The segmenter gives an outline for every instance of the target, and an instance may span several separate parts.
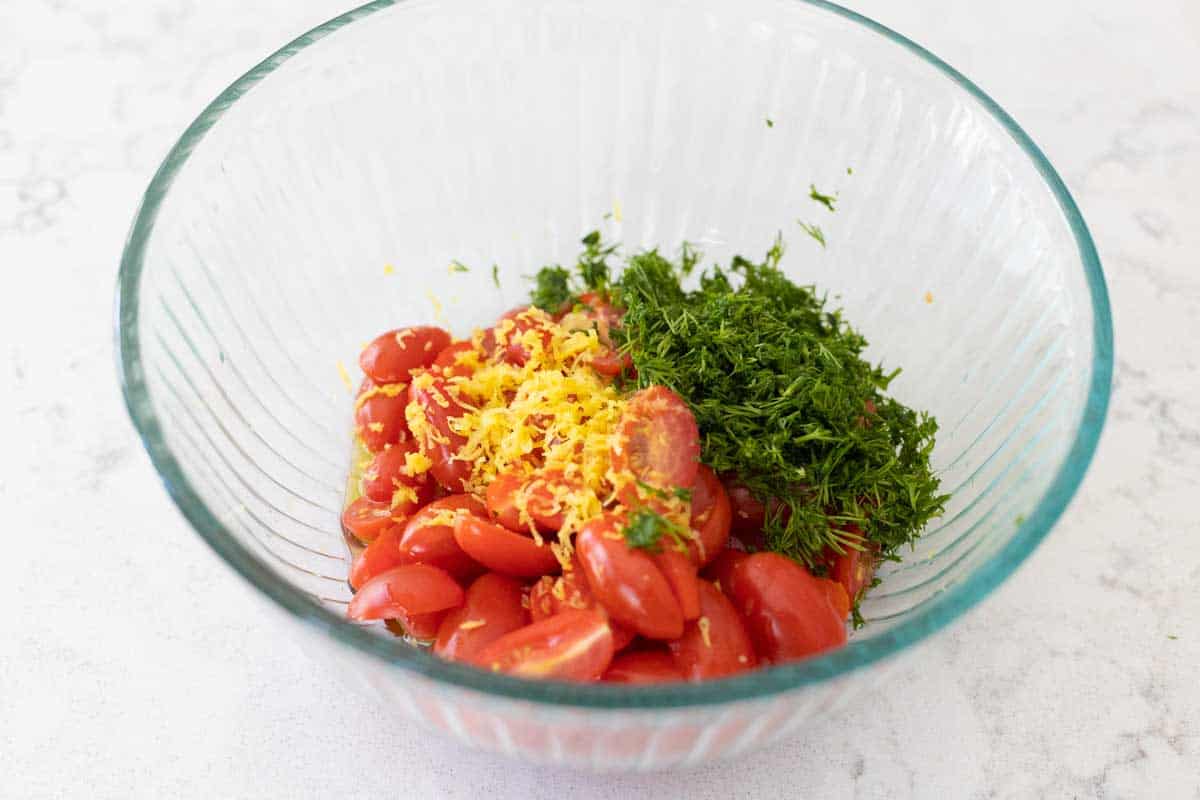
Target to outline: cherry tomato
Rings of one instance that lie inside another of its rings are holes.
[[[381,386],[372,386],[360,395],[356,403],[355,418],[356,431],[370,452],[379,452],[390,444],[395,444],[409,438],[409,431],[405,417],[405,409],[408,401],[406,384],[390,384]]]
[[[713,584],[702,580],[699,585],[699,602],[701,614],[696,621],[688,623],[682,637],[668,644],[676,667],[686,679],[695,680],[722,677],[753,668],[757,665],[757,659],[751,638],[733,604]]]
[[[410,371],[431,365],[439,353],[450,344],[451,335],[441,328],[429,326],[417,326],[390,331],[379,336],[367,345],[360,355],[359,363],[364,373],[377,383],[382,384],[407,382],[410,377]]]
[[[598,293],[588,292],[580,296],[579,302],[586,307],[581,313],[596,329],[598,337],[604,349],[592,358],[591,365],[601,375],[613,377],[633,368],[633,362],[629,353],[620,353],[613,344],[612,330],[620,326],[623,312]]]
[[[683,628],[683,615],[670,584],[649,554],[644,551],[628,547],[621,532],[623,518],[608,513],[587,523],[577,535],[575,545],[588,585],[596,599],[613,618],[644,636],[653,639],[674,639],[681,635]]]
[[[496,348],[496,337],[497,331],[501,326],[505,320],[515,320],[519,315],[523,314],[532,307],[527,305],[511,309],[500,316],[496,325],[485,330],[482,337],[482,348],[487,356],[490,357],[494,355]]]
[[[742,616],[760,658],[775,663],[807,657],[843,645],[847,638],[844,620],[838,617],[820,586],[807,570],[784,556],[775,553],[766,552],[749,555],[734,565],[725,590]]]
[[[472,374],[472,368],[459,362],[459,356],[464,353],[469,352],[474,348],[470,341],[462,341],[453,343],[443,349],[434,360],[433,366],[437,368],[441,375],[446,377],[465,376]]]
[[[435,638],[442,622],[452,611],[448,609],[429,613],[408,615],[400,612],[394,619],[403,630],[411,637],[420,641],[427,642]]]
[[[840,582],[826,578],[815,578],[834,611],[840,619],[845,620],[849,617],[851,609],[851,603],[844,587]]]
[[[696,479],[700,450],[698,429],[694,417],[684,401],[675,393],[663,386],[654,386],[636,392],[627,403],[617,429],[617,436],[610,453],[612,467],[616,472],[630,474],[637,481],[661,490],[692,486]],[[632,480],[621,487],[620,498],[629,508],[643,504],[637,484]]]
[[[571,610],[531,624],[500,637],[482,650],[477,657],[477,663],[484,667],[521,677],[581,681],[597,680],[608,667],[614,655],[612,633],[606,618],[596,611]]]
[[[432,499],[435,487],[433,482],[426,473],[412,475],[407,465],[408,455],[420,452],[414,441],[408,440],[388,447],[376,454],[364,473],[362,481],[362,494],[373,501],[390,503],[394,516],[408,516]]]
[[[448,573],[435,567],[422,564],[406,564],[378,574],[362,585],[352,599],[348,608],[348,617],[361,621],[399,617],[402,613],[410,616],[440,611],[461,605],[464,598],[462,589]]]
[[[568,610],[595,610],[608,614],[596,601],[583,575],[577,556],[573,561],[573,569],[566,571],[560,576],[544,576],[534,583],[530,591],[530,610],[533,621],[538,621]],[[636,634],[627,627],[610,619],[614,642],[614,650],[620,652],[632,642]]]
[[[403,517],[395,519],[388,503],[377,503],[361,496],[348,506],[342,513],[341,520],[344,529],[358,540],[365,543],[373,541],[384,531],[398,522],[403,522]]]
[[[652,558],[670,585],[685,621],[693,620],[700,616],[697,569],[687,554],[668,546]]]
[[[676,667],[670,653],[656,650],[654,651],[637,651],[623,654],[616,657],[601,679],[606,682],[643,684],[678,681],[684,680],[684,674]]]
[[[539,545],[530,537],[517,533],[473,515],[459,516],[454,525],[454,537],[460,547],[475,560],[487,568],[506,575],[521,577],[534,577],[558,571],[560,564],[548,544]]]
[[[553,320],[540,309],[528,308],[515,313],[511,318],[513,325],[505,335],[506,342],[504,360],[517,366],[523,366],[532,355],[526,334],[530,331],[535,331],[543,352],[549,348],[552,338],[551,327]],[[503,316],[496,330],[502,330],[508,327]]]
[[[376,575],[409,562],[402,555],[399,548],[402,526],[392,524],[364,548],[353,561],[348,577],[348,581],[353,589],[359,588]]]
[[[409,389],[408,423],[411,429],[422,432],[417,441],[422,450],[433,462],[430,472],[438,483],[451,491],[460,492],[465,488],[465,480],[470,477],[471,467],[467,462],[457,460],[455,456],[466,440],[450,428],[449,420],[463,415],[465,410],[450,393],[445,379],[426,373],[415,378]]]
[[[437,520],[447,512],[465,509],[468,513],[483,517],[484,507],[470,495],[458,494],[435,500],[411,517],[403,528],[398,544],[398,549],[406,563],[423,563],[443,569],[453,577],[461,581],[471,580],[484,571],[483,567],[464,552],[455,539],[453,522]]]
[[[518,532],[523,532],[528,529],[522,527],[520,521],[520,514],[517,504],[518,493],[523,485],[523,478],[515,472],[507,472],[497,475],[488,486],[485,493],[485,500],[487,508],[493,518],[507,529]]]
[[[487,646],[502,636],[530,624],[530,614],[523,606],[523,587],[515,579],[488,572],[476,579],[466,591],[464,604],[447,615],[438,630],[433,653],[450,660],[471,661]]]
[[[577,491],[581,484],[577,479],[567,479],[561,469],[541,470],[528,478],[522,478],[511,472],[497,476],[489,486],[486,493],[488,507],[494,518],[508,529],[518,532],[528,531],[528,526],[522,524],[519,505],[523,499],[527,514],[539,531],[545,533],[557,532],[562,526],[566,509],[557,496],[560,491]]]
[[[701,567],[715,559],[728,543],[731,527],[731,507],[729,498],[722,483],[708,466],[700,464],[692,487],[690,527],[698,533],[698,541],[689,542],[689,549],[693,560]]]
[[[704,571],[705,577],[716,582],[721,590],[727,592],[730,585],[730,576],[735,565],[749,555],[741,550],[729,548],[720,553],[713,561],[708,564]]]
[[[842,585],[852,603],[858,601],[871,582],[877,565],[877,550],[871,543],[867,542],[860,529],[851,525],[847,530],[861,541],[866,549],[862,550],[846,547],[843,553],[838,553],[830,549],[826,550],[825,557],[829,570],[829,577]]]
[[[732,520],[731,533],[749,547],[756,550],[766,549],[766,542],[763,531],[768,511],[780,514],[781,520],[786,524],[792,512],[779,498],[770,498],[766,505],[753,496],[749,489],[736,480],[736,477],[726,476],[725,485],[732,510]]]

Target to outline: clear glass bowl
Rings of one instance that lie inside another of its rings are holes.
[[[167,488],[192,526],[226,561],[278,604],[310,649],[392,709],[468,743],[540,760],[602,768],[649,769],[734,754],[786,735],[881,676],[884,664],[979,602],[1027,556],[1059,517],[1085,472],[1103,423],[1111,383],[1111,320],[1101,269],[1083,220],[1058,175],[1014,121],[963,76],[914,43],[856,14],[822,2],[703,0],[418,0],[364,5],[295,40],[246,74],[206,108],[167,157],[148,190],[123,255],[118,296],[120,368],[130,413]],[[763,252],[780,230],[791,246],[784,264],[796,278],[830,290],[872,342],[871,357],[905,368],[893,389],[902,400],[935,413],[942,425],[934,459],[954,499],[902,565],[892,565],[863,609],[870,621],[841,652],[724,681],[649,688],[526,682],[441,662],[388,636],[344,622],[346,560],[338,520],[348,462],[354,360],[362,343],[388,326],[445,320],[461,334],[523,300],[528,276],[542,263],[572,260],[582,233],[598,227],[627,249],[697,242],[712,260]],[[839,196],[836,214],[808,199],[810,183]],[[798,229],[797,219],[822,227],[826,249]],[[452,258],[472,267],[467,274],[446,269]]]

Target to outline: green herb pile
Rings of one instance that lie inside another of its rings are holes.
[[[861,358],[867,342],[810,287],[795,285],[778,269],[784,246],[777,240],[760,263],[736,256],[727,268],[713,267],[698,274],[699,288],[686,290],[683,282],[696,271],[700,255],[686,244],[674,261],[653,250],[630,257],[615,279],[606,261],[614,252],[595,231],[583,239],[585,249],[573,271],[556,265],[540,270],[531,302],[551,312],[567,307],[585,291],[601,292],[626,313],[615,337],[636,367],[635,387],[663,384],[688,401],[701,430],[702,460],[720,474],[731,473],[770,509],[765,530],[767,547],[822,570],[824,550],[867,547],[853,532],[857,528],[888,558],[916,539],[927,521],[941,512],[946,499],[928,462],[938,425],[928,414],[916,412],[884,394],[899,371],[887,372]]]

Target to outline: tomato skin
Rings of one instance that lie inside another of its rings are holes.
[[[733,566],[726,591],[741,615],[759,656],[768,662],[777,663],[803,658],[844,645],[847,637],[844,620],[838,618],[822,588],[808,571],[789,559],[776,553],[764,552],[747,556]]]
[[[843,553],[838,553],[830,548],[825,551],[825,560],[829,568],[829,577],[843,586],[852,604],[859,601],[873,579],[878,560],[877,551],[874,545],[866,541],[865,536],[857,526],[849,526],[846,531],[856,537],[865,546],[863,550],[846,547]]]
[[[377,503],[361,496],[345,508],[341,516],[343,529],[361,542],[369,543],[398,522],[403,522],[403,517],[396,519],[388,503]]]
[[[840,619],[845,620],[850,616],[851,603],[844,587],[840,582],[826,578],[815,578],[835,613]]]
[[[407,564],[390,569],[375,576],[361,586],[350,602],[347,613],[351,619],[363,621],[425,614],[455,607],[464,602],[463,590],[446,571],[422,564]]]
[[[669,389],[657,385],[636,392],[629,400],[622,414],[610,454],[612,468],[619,474],[631,475],[635,480],[660,490],[691,487],[697,476],[700,452],[699,431],[694,417],[684,401]],[[636,481],[630,481],[619,487],[618,493],[622,503],[631,509],[645,504]]]
[[[410,435],[405,416],[407,401],[407,388],[405,384],[390,384],[382,386],[371,385],[360,394],[356,402],[355,419],[356,431],[369,451],[379,452],[389,445],[393,445],[408,439]]]
[[[449,420],[463,415],[465,410],[448,391],[446,379],[427,373],[413,380],[409,388],[409,403],[406,414],[410,429],[423,431],[426,426],[431,430],[416,440],[422,452],[432,460],[431,474],[438,483],[453,492],[464,491],[466,480],[470,477],[471,467],[467,462],[457,460],[455,456],[465,442],[465,438],[450,428]]]
[[[458,517],[454,526],[454,537],[460,547],[473,559],[489,569],[507,575],[518,577],[534,577],[557,572],[561,566],[548,544],[539,545],[531,538],[509,530],[479,517],[470,515]]]
[[[439,374],[445,377],[464,377],[473,373],[472,368],[458,362],[460,354],[473,350],[473,344],[469,341],[461,341],[452,343],[440,351],[433,363],[435,374]]]
[[[432,499],[435,487],[427,474],[410,475],[406,464],[407,455],[418,452],[415,442],[408,440],[388,447],[377,453],[365,472],[362,481],[362,494],[373,501],[389,503],[394,516],[408,516]]]
[[[604,614],[608,614],[596,601],[583,575],[577,556],[573,568],[559,576],[544,576],[534,583],[530,591],[530,611],[533,621],[539,621],[567,610],[596,610]],[[636,634],[626,626],[610,619],[614,642],[614,650],[619,652],[631,644]]]
[[[696,619],[700,614],[700,607],[697,572],[696,566],[686,554],[667,545],[660,553],[654,555],[653,560],[669,583],[676,599],[685,622]]]
[[[553,320],[542,311],[532,308],[526,308],[515,313],[511,317],[503,316],[497,326],[498,330],[509,327],[504,324],[506,318],[512,320],[514,326],[507,331],[504,355],[504,361],[517,366],[523,366],[532,356],[531,350],[523,341],[527,332],[536,330],[543,351],[549,348],[553,336],[549,328]]]
[[[402,555],[399,548],[402,526],[393,524],[380,534],[363,549],[353,561],[348,577],[348,583],[356,590],[376,575],[409,562]]]
[[[620,326],[624,313],[597,292],[587,292],[579,297],[579,302],[587,308],[580,312],[595,328],[599,339],[604,349],[592,358],[591,365],[596,372],[604,376],[615,377],[628,370],[632,372],[633,362],[629,353],[620,353],[614,346],[612,338],[612,330]]]
[[[517,495],[523,484],[523,479],[514,472],[506,472],[496,476],[488,486],[485,493],[485,500],[487,508],[492,518],[511,531],[525,532],[520,523],[520,514],[517,505]]]
[[[647,684],[678,681],[684,680],[684,675],[676,666],[670,654],[664,651],[634,651],[617,656],[601,679],[606,682],[636,684]]]
[[[706,465],[700,463],[692,490],[690,527],[698,533],[699,542],[689,542],[689,549],[692,559],[701,567],[711,562],[726,546],[730,537],[732,514],[730,501],[724,486],[712,470]]]
[[[670,584],[648,553],[628,547],[621,532],[623,518],[611,513],[588,522],[576,536],[575,548],[589,587],[597,601],[613,618],[647,638],[668,640],[678,638],[683,631],[683,615]]]
[[[486,497],[488,508],[494,518],[509,530],[521,533],[528,532],[528,526],[522,524],[520,510],[518,506],[519,498],[524,497],[526,511],[537,529],[543,533],[555,533],[562,527],[566,510],[556,498],[556,492],[562,485],[575,492],[580,486],[579,481],[566,478],[561,469],[539,470],[527,479],[510,472],[497,476],[487,488]]]
[[[730,585],[731,573],[736,564],[748,557],[748,554],[740,550],[730,548],[723,551],[711,562],[707,565],[703,573],[704,577],[715,582],[721,590],[727,592]]]
[[[429,613],[408,615],[400,612],[395,619],[410,637],[425,642],[432,640],[436,637],[440,625],[447,615],[454,612],[448,610],[444,610]]]
[[[475,580],[466,591],[464,604],[446,615],[436,633],[437,637],[433,652],[445,659],[471,662],[485,648],[500,637],[530,624],[530,613],[522,606],[523,588],[517,580],[494,573],[486,573]],[[485,624],[477,626],[478,621]]]
[[[606,618],[596,611],[571,610],[531,624],[500,637],[482,650],[475,661],[483,667],[521,677],[578,681],[593,681],[598,679],[610,665],[614,654],[612,633]]]
[[[729,599],[711,583],[702,580],[699,585],[699,603],[701,612],[697,620],[687,624],[683,636],[667,644],[676,667],[687,680],[701,680],[726,676],[755,668],[758,662],[753,643],[736,609]]]
[[[403,528],[398,544],[399,551],[406,563],[424,563],[444,570],[457,580],[464,581],[472,580],[484,571],[484,567],[464,552],[455,539],[453,524],[432,524],[433,519],[445,511],[463,509],[476,516],[483,517],[484,507],[470,495],[458,494],[435,500],[411,517]]]
[[[432,326],[418,326],[389,331],[377,337],[365,347],[360,355],[359,364],[364,373],[374,381],[380,384],[408,382],[411,371],[431,365],[439,352],[450,344],[451,336],[446,330]]]

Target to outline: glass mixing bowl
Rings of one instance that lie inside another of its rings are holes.
[[[416,0],[364,5],[291,42],[228,88],[189,127],[152,180],[124,251],[118,290],[119,361],[128,407],[152,460],[186,519],[220,556],[275,602],[302,639],[380,704],[473,745],[545,761],[602,768],[649,769],[732,755],[787,735],[882,676],[899,655],[979,602],[1028,555],[1059,517],[1085,473],[1106,415],[1112,360],[1111,320],[1101,268],[1080,213],[1049,163],[1011,118],[969,81],[922,48],[871,21],[827,3],[790,0]],[[870,357],[905,369],[893,393],[941,420],[934,461],[953,500],[902,564],[890,565],[862,610],[870,622],[839,652],[726,680],[649,688],[526,682],[443,662],[384,633],[344,622],[347,560],[338,519],[348,465],[355,358],[363,342],[390,326],[443,321],[461,334],[521,302],[537,266],[574,259],[581,235],[595,227],[627,249],[698,242],[710,260],[763,253],[780,230],[791,246],[783,264],[791,276],[829,291],[871,341]],[[809,199],[810,184],[839,196],[835,214]],[[797,221],[821,226],[827,248],[805,235]],[[453,258],[471,270],[448,271]]]

